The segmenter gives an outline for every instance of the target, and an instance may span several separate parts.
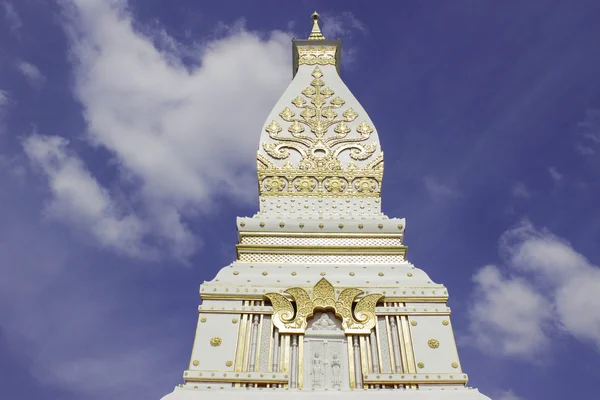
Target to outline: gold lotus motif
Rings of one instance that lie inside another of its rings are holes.
[[[356,297],[365,293],[357,288],[345,288],[337,297],[332,284],[323,277],[313,288],[311,296],[305,289],[298,287],[289,288],[284,292],[292,296],[292,301],[282,294],[276,293],[268,293],[264,295],[271,301],[273,308],[273,323],[281,333],[303,333],[307,326],[307,319],[311,317],[315,311],[321,309],[334,311],[336,316],[342,320],[342,327],[346,334],[368,334],[376,324],[375,307],[378,301],[383,298],[383,294],[377,293],[366,295],[359,300],[353,310],[353,304]]]

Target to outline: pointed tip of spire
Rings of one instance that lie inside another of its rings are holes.
[[[320,29],[319,24],[320,15],[315,11],[311,16],[311,17],[313,21],[313,27],[310,35],[308,39],[309,40],[324,40],[325,38],[322,33]]]

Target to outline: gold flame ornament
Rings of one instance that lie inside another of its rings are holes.
[[[358,301],[353,312],[352,308],[355,298],[365,292],[357,288],[346,288],[336,297],[333,285],[323,277],[313,288],[312,297],[305,289],[298,287],[290,288],[284,291],[291,296],[296,308],[286,296],[278,293],[268,293],[264,295],[271,301],[273,308],[273,323],[279,329],[280,333],[304,333],[307,326],[307,319],[313,316],[316,310],[332,310],[338,318],[342,319],[342,327],[346,334],[369,334],[376,324],[375,308],[378,301],[385,297],[380,293],[368,294]]]

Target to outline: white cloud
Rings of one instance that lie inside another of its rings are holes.
[[[22,61],[17,64],[17,67],[24,76],[32,86],[40,88],[45,82],[46,78],[36,66],[30,63]]]
[[[519,226],[504,233],[500,240],[500,250],[506,265],[505,272],[495,266],[485,266],[474,275],[475,289],[470,308],[470,332],[474,343],[482,350],[501,355],[533,360],[542,356],[552,341],[557,339],[557,332],[564,332],[584,342],[593,344],[600,351],[600,298],[596,295],[600,289],[600,268],[592,263],[584,256],[573,249],[569,243],[547,231],[534,228],[529,222],[523,222]]]
[[[597,152],[594,149],[588,146],[579,143],[575,145],[575,149],[581,154],[585,156],[588,156],[593,155]]]
[[[550,167],[548,170],[549,173],[554,182],[557,183],[557,184],[562,182],[564,177],[563,174],[558,171],[556,167]]]
[[[461,193],[457,190],[452,188],[449,186],[442,183],[431,177],[427,177],[423,179],[427,190],[432,196],[440,198],[455,198],[460,197]]]
[[[538,293],[530,283],[523,279],[504,276],[496,266],[489,265],[482,268],[474,275],[473,279],[476,288],[475,299],[470,309],[470,329],[476,344],[482,349],[491,350],[502,354],[519,356],[524,353],[535,352],[544,348],[548,341],[544,333],[543,327],[551,316],[551,310],[544,297]]]
[[[323,34],[327,39],[336,39],[343,36],[345,37],[352,36],[354,32],[359,32],[366,35],[368,31],[366,25],[356,17],[353,13],[347,11],[345,12],[339,13],[332,15],[327,14],[321,18],[320,22]]]
[[[49,137],[35,134],[28,137],[23,144],[25,152],[30,159],[43,170],[48,179],[50,188],[52,192],[52,200],[47,209],[49,216],[67,221],[75,225],[89,229],[93,236],[104,246],[135,257],[146,257],[151,254],[148,250],[143,248],[142,239],[148,228],[139,218],[134,215],[121,212],[117,204],[112,201],[109,194],[88,171],[78,157],[69,153],[67,148],[68,140],[55,136]]]
[[[194,216],[211,211],[220,197],[227,196],[241,202],[256,200],[255,156],[262,123],[290,80],[290,35],[275,30],[267,35],[246,31],[242,24],[234,24],[223,37],[204,43],[192,66],[183,64],[181,51],[183,45],[174,43],[163,29],[153,30],[144,28],[144,33],[136,30],[125,1],[66,0],[62,3],[75,76],[74,94],[83,106],[87,127],[86,137],[92,145],[104,147],[113,155],[121,175],[133,189],[132,198],[141,199],[139,206],[159,225],[164,236],[186,248],[190,234],[186,226]],[[133,235],[128,238],[144,240],[146,233],[130,220],[124,220],[112,215],[116,222],[97,238],[119,234],[111,229],[125,225]],[[82,203],[87,194],[82,190],[71,190],[69,197],[56,197],[54,203]],[[107,204],[111,204],[110,198],[90,185],[90,189]],[[86,171],[87,181],[94,181],[91,171]],[[104,209],[99,205],[95,212]]]
[[[524,400],[522,397],[518,396],[510,389],[508,390],[499,392],[494,396],[494,400]]]
[[[523,183],[519,182],[518,182],[513,185],[512,189],[512,193],[513,197],[519,198],[526,199],[531,197],[531,194],[527,188]]]
[[[6,0],[1,3],[4,10],[4,16],[9,30],[14,36],[18,36],[21,28],[23,24],[18,13],[12,4],[7,2]]]
[[[8,94],[9,93],[0,89],[0,135],[1,135],[5,132],[6,126],[6,120],[5,122],[6,114],[6,109],[10,103],[10,99]]]

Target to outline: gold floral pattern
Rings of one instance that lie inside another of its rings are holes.
[[[352,161],[344,165],[340,156],[343,152],[352,160],[361,161],[371,158],[378,148],[377,144],[367,142],[375,129],[365,120],[355,126],[353,122],[360,116],[353,108],[341,109],[347,103],[323,82],[324,73],[316,66],[312,73],[312,82],[291,103],[295,108],[287,107],[279,112],[279,117],[290,125],[284,127],[274,119],[264,128],[272,141],[262,143],[262,147],[267,155],[276,160],[287,160],[283,166],[276,166],[263,154],[258,154],[257,163],[261,195],[272,196],[306,195],[333,196],[378,197],[383,173],[383,154],[381,153],[365,166],[359,167]],[[299,160],[291,157],[293,152],[299,155]],[[285,128],[289,134],[283,134]]]

